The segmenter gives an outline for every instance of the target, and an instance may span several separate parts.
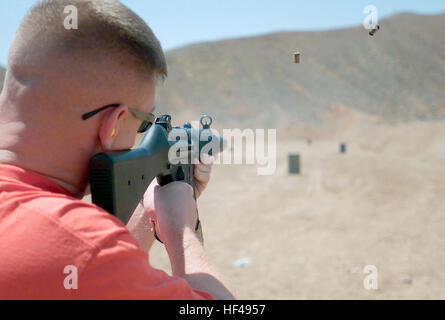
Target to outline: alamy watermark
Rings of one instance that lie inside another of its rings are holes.
[[[66,265],[63,271],[64,274],[69,274],[64,278],[63,285],[66,290],[77,290],[78,288],[78,270],[76,266],[72,265]]]
[[[377,290],[379,289],[378,280],[379,275],[377,267],[374,265],[366,265],[362,270],[361,267],[355,267],[350,271],[353,273],[362,273],[366,275],[363,280],[363,285],[364,289],[369,290]]]
[[[277,147],[276,146],[276,129],[252,129],[248,128],[242,129],[223,129],[222,135],[215,129],[211,129],[200,130],[188,128],[174,128],[169,134],[168,139],[171,145],[168,156],[170,164],[188,164],[193,163],[198,159],[202,159],[207,155],[219,154],[215,160],[214,164],[258,165],[257,172],[258,175],[273,175],[276,170]],[[199,127],[199,121],[192,121],[192,127]]]
[[[363,283],[364,289],[369,290],[377,290],[378,288],[378,270],[376,266],[374,265],[368,265],[364,267],[363,272],[363,273],[368,275],[364,278]]]
[[[73,30],[71,29],[77,30],[78,28],[78,11],[77,7],[73,5],[69,5],[64,8],[64,13],[68,15],[64,18],[64,28],[67,30]]]
[[[378,10],[376,6],[374,5],[368,5],[364,8],[363,13],[367,15],[363,21],[363,25],[366,30],[371,30],[375,29],[378,25]]]

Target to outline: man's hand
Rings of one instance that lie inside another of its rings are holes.
[[[149,251],[154,241],[154,231],[162,242],[178,242],[181,236],[186,228],[193,230],[198,220],[196,202],[193,197],[193,191],[190,185],[184,182],[173,182],[162,187],[154,180],[150,185],[141,203],[137,208],[128,222],[127,227],[134,237],[139,241],[140,245],[145,251]]]
[[[140,204],[133,214],[127,225],[128,229],[139,242],[141,246],[145,251],[149,251],[155,239],[154,236],[154,227],[157,222],[153,215],[156,211],[154,203],[154,190],[159,186],[155,180],[153,180],[146,192],[144,196],[144,208]],[[207,157],[202,159],[202,163],[195,163],[195,177],[196,197],[199,197],[208,184],[209,183],[211,170],[214,161],[214,157]],[[170,194],[169,198],[175,198],[175,194]],[[162,237],[157,232],[158,237]],[[182,204],[178,204],[180,208]]]
[[[197,199],[202,193],[208,184],[208,183],[210,179],[211,170],[215,160],[214,157],[210,157],[206,155],[202,157],[201,162],[197,160],[195,164],[194,174],[195,178],[195,186],[196,190],[195,191]]]
[[[153,193],[149,194],[144,197],[144,206],[149,217],[154,232],[154,229],[158,237],[167,247],[169,243],[177,243],[181,240],[185,229],[187,228],[194,231],[198,219],[196,202],[193,196],[193,190],[191,186],[184,182],[176,181],[163,186],[155,185],[153,189]]]

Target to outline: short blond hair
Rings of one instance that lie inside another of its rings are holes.
[[[135,13],[117,0],[39,0],[28,12],[21,24],[19,31],[27,40],[37,42],[48,50],[53,48],[67,52],[85,51],[98,49],[113,53],[132,55],[138,66],[151,73],[155,73],[163,78],[167,75],[167,63],[160,43],[148,25]],[[63,12],[66,7],[71,5],[76,7],[78,12],[78,30],[67,30],[64,24],[67,14]]]

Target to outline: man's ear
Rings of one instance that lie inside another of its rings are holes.
[[[125,106],[120,106],[114,109],[110,113],[110,110],[105,116],[99,131],[99,136],[101,143],[103,151],[108,151],[112,150],[112,145],[119,133],[119,129],[121,125],[121,121],[122,117],[129,109]]]

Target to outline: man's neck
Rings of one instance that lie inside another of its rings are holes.
[[[86,193],[81,191],[76,187],[75,186],[58,179],[45,175],[44,176],[58,184],[68,191],[76,198],[81,199],[84,197],[85,194]]]
[[[37,168],[33,168],[20,161],[16,153],[8,150],[0,150],[0,163],[8,164],[19,167],[25,169],[33,171],[43,176],[56,183],[68,191],[76,198],[80,199],[84,197],[85,191],[84,189],[83,192],[80,188],[70,183],[54,177],[45,173],[44,170],[40,170]]]

